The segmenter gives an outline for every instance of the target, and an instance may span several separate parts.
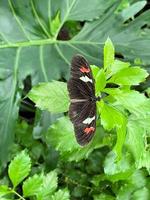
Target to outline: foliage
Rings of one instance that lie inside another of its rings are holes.
[[[62,198],[65,200],[69,199],[69,193],[67,189],[59,189],[57,192],[57,186],[58,182],[57,177],[57,173],[56,171],[52,171],[45,175],[43,174],[35,174],[32,176],[28,177],[31,170],[31,163],[29,155],[23,151],[17,155],[11,162],[9,166],[9,177],[13,184],[12,188],[7,185],[1,185],[0,188],[0,197],[3,197],[3,199],[7,199],[7,197],[13,199],[15,196],[20,198],[21,199],[26,199],[23,197],[28,197],[35,196],[37,200],[47,200],[52,197],[53,200],[57,200],[61,195],[65,196]],[[22,183],[22,188],[23,192],[22,196],[20,195],[16,189],[16,185],[17,186]],[[20,161],[21,165],[17,163]],[[17,172],[17,177],[16,175]]]
[[[150,127],[150,99],[149,68],[150,62],[149,58],[150,46],[150,12],[147,1],[131,0],[92,0],[68,0],[64,1],[56,0],[46,0],[42,1],[36,0],[0,0],[0,7],[0,135],[0,199],[4,200],[15,199],[35,199],[39,200],[76,199],[96,200],[103,199],[117,199],[121,200],[132,199],[141,199],[148,200],[150,195],[149,185],[150,165]],[[95,82],[96,96],[102,96],[101,101],[97,103],[97,127],[95,135],[91,143],[84,147],[80,147],[75,140],[73,127],[67,115],[69,100],[66,82],[69,77],[71,57],[77,53],[83,55],[90,62]]]

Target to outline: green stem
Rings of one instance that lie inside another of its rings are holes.
[[[12,190],[12,194],[13,193],[18,196],[21,200],[27,200],[24,198],[18,193],[14,190]]]

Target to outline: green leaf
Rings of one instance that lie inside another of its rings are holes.
[[[79,145],[76,140],[75,137],[73,126],[70,120],[66,117],[62,117],[55,123],[51,126],[47,134],[47,138],[46,139],[48,144],[49,144],[55,147],[55,149],[59,151],[61,156],[64,160],[73,161],[78,161],[82,159],[86,159],[93,150],[102,146],[107,145],[103,142],[104,132],[102,128],[97,128],[97,133],[95,133],[95,135],[91,143],[84,147],[84,148]]]
[[[56,190],[58,182],[57,174],[56,171],[52,171],[49,173],[44,177],[43,178],[43,183],[41,189],[37,194],[37,196],[36,194],[38,200],[49,199],[49,198],[54,191]]]
[[[96,81],[95,86],[96,94],[97,94],[103,90],[105,88],[106,84],[106,77],[103,69],[101,69],[101,71],[100,69],[98,73],[97,73],[95,81]]]
[[[57,12],[56,16],[55,17],[51,22],[50,26],[51,34],[54,35],[56,34],[56,32],[58,29],[60,25],[60,12]]]
[[[128,131],[126,144],[129,149],[132,153],[135,159],[135,163],[137,168],[146,167],[149,172],[150,170],[150,150],[147,150],[146,147],[146,136],[148,131],[150,132],[150,130],[147,129],[147,125],[146,127],[145,123],[141,124],[141,120],[145,121],[144,118],[135,118],[137,117],[133,115],[131,116],[130,116],[128,124]],[[149,129],[149,126],[148,127]]]
[[[103,0],[95,0],[90,3],[90,1],[85,0],[51,1],[32,1],[34,0],[18,1],[11,0],[7,1],[0,1],[0,68],[3,73],[2,77],[6,79],[0,81],[0,110],[1,114],[0,123],[0,134],[1,138],[0,145],[0,155],[1,165],[4,165],[7,158],[8,151],[13,141],[13,136],[15,131],[15,127],[18,115],[18,105],[17,103],[20,99],[18,91],[22,92],[20,86],[22,87],[22,82],[28,75],[31,76],[33,86],[34,85],[40,82],[64,78],[69,79],[70,61],[73,55],[80,53],[86,57],[90,63],[100,66],[102,65],[102,54],[104,42],[108,36],[111,38],[115,46],[117,52],[122,55],[128,60],[133,61],[137,58],[140,58],[143,66],[149,65],[150,63],[149,55],[150,49],[150,40],[148,28],[147,28],[150,24],[149,10],[145,11],[133,20],[129,21],[125,26],[124,22],[120,16],[120,13],[115,13],[121,1],[111,0],[107,1]],[[71,20],[86,21],[83,27],[72,39],[65,41],[61,41],[61,38],[57,39],[60,31],[64,27],[66,22]],[[53,38],[51,36],[50,28],[52,20],[58,10],[60,11],[60,16],[61,22]]]
[[[112,89],[106,88],[104,91],[109,94],[114,98],[115,98],[116,102],[117,105],[121,105],[122,106],[128,110],[132,113],[141,114],[142,110],[141,112],[140,106],[142,108],[146,106],[147,108],[148,100],[143,94],[142,94],[137,91],[131,90],[121,90],[117,88],[118,89]]]
[[[110,78],[108,82],[111,83],[115,83],[121,85],[137,85],[141,82],[143,82],[148,75],[149,74],[145,71],[147,70],[142,69],[139,67],[131,67],[133,68],[129,67],[131,68],[126,68],[121,70],[121,71],[118,72]]]
[[[31,161],[29,155],[24,151],[23,151],[17,155],[11,162],[9,166],[8,171],[9,177],[11,181],[12,182],[14,187],[15,187],[20,183],[28,176],[31,169]]]
[[[127,62],[123,62],[119,60],[115,60],[113,64],[111,65],[109,69],[107,69],[106,75],[107,73],[107,78],[111,78],[110,77],[123,69],[128,68],[130,65],[131,64]]]
[[[7,185],[0,185],[0,199],[3,195],[4,196],[11,192],[11,191],[8,187]]]
[[[146,5],[146,1],[139,1],[133,4],[129,7],[123,10],[121,14],[124,20],[125,21],[129,19],[134,17],[135,13],[136,15],[141,9],[142,11],[142,8]]]
[[[43,110],[47,110],[53,113],[59,113],[68,111],[69,107],[69,99],[68,94],[67,87],[66,83],[57,81],[52,81],[54,82],[46,83],[41,83],[38,85],[32,88],[33,89],[29,92],[28,96],[32,101],[36,103],[36,106]]]
[[[104,69],[110,68],[110,67],[114,62],[114,55],[115,57],[114,53],[115,55],[114,51],[114,47],[110,39],[108,38],[105,43],[104,48]]]
[[[143,190],[145,187],[145,191],[147,191],[148,186],[147,185],[147,180],[146,182],[147,178],[146,179],[147,175],[147,174],[141,170],[135,170],[135,172],[127,179],[125,184],[121,185],[120,189],[117,192],[117,199],[123,200],[126,199],[132,199],[134,196],[134,199],[138,199],[138,198],[139,197],[134,194],[139,194],[138,190]],[[146,197],[147,195],[148,194],[149,196],[149,193],[146,192]],[[147,197],[146,199],[148,200]],[[135,198],[136,196],[137,198]],[[140,195],[139,196],[140,198]]]
[[[115,200],[115,196],[114,198],[113,196],[103,193],[99,195],[94,195],[94,200]]]
[[[61,200],[59,199],[64,200],[70,200],[70,196],[69,192],[67,188],[63,189],[59,189],[52,197],[51,196],[52,200]]]
[[[119,180],[124,180],[128,178],[133,174],[134,170],[135,169],[133,164],[132,161],[131,155],[126,153],[127,154],[123,154],[122,159],[116,162],[116,156],[114,152],[112,151],[111,153],[110,151],[105,159],[104,166],[104,171],[107,176],[106,175],[106,179],[111,180],[109,181],[115,182]]]
[[[23,182],[23,196],[25,197],[34,196],[38,195],[38,192],[40,192],[41,188],[43,185],[43,175],[39,175],[35,174],[34,176],[30,177],[26,180]]]
[[[100,68],[94,65],[90,65],[90,66],[92,70],[93,77],[95,80],[98,73],[100,70]]]
[[[118,156],[118,159],[120,159],[122,154],[122,147],[124,143],[126,134],[126,119],[125,117],[120,111],[113,107],[109,105],[108,105],[102,101],[98,104],[98,106],[99,112],[101,116],[101,123],[105,129],[110,131],[111,130],[114,128],[116,128],[117,136],[117,141],[115,146],[114,149],[116,152]]]
[[[133,193],[132,198],[134,200],[139,200],[144,199],[145,200],[149,200],[150,194],[149,188],[146,188],[144,187],[138,190]]]
[[[117,127],[121,127],[122,125],[123,123],[124,125],[125,118],[123,114],[115,108],[110,105],[107,104],[102,101],[98,104],[98,109],[101,116],[101,123],[105,129],[110,131],[111,130],[117,126]]]

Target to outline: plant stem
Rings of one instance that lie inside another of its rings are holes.
[[[24,198],[18,193],[14,190],[12,190],[12,194],[13,193],[18,196],[21,200],[27,200]]]

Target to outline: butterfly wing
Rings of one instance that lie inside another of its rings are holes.
[[[91,140],[94,135],[94,133],[96,129],[96,106],[95,102],[87,101],[83,102],[75,102],[70,104],[69,112],[69,116],[74,126],[75,135],[78,143],[81,145],[83,145],[87,144]]]
[[[92,138],[94,134],[96,127],[96,105],[95,101],[92,101],[92,98],[95,97],[95,90],[94,81],[90,67],[88,63],[84,57],[79,55],[78,55],[74,57],[73,58],[71,64],[71,77],[69,81],[68,82],[68,89],[71,102],[69,110],[69,116],[74,126],[75,133],[76,137],[77,140],[80,145],[84,145],[88,143]]]

